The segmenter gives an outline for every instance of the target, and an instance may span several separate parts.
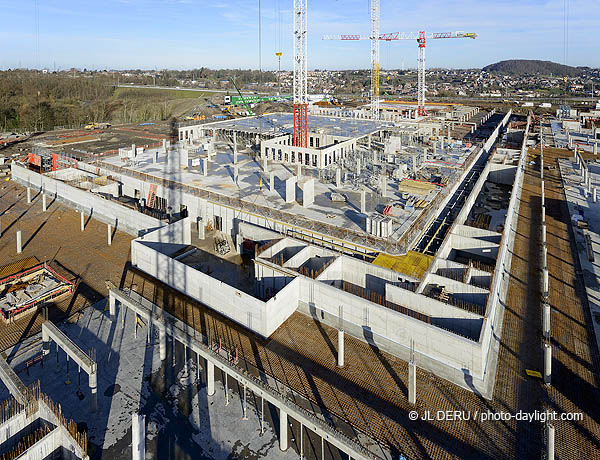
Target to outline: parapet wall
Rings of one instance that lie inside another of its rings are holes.
[[[157,219],[128,208],[115,201],[111,201],[89,192],[74,187],[54,178],[34,172],[13,161],[11,165],[12,180],[24,186],[29,186],[40,191],[45,191],[50,197],[54,196],[61,201],[78,210],[83,210],[87,214],[91,213],[93,218],[115,226],[120,230],[136,236],[145,230],[160,227],[166,225]]]

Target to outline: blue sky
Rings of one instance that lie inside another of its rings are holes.
[[[40,66],[51,68],[146,68],[258,68],[258,0],[105,0],[101,1],[39,0]],[[481,67],[499,60],[515,58],[550,60],[563,63],[563,0],[419,0],[413,1],[381,0],[381,32],[428,30],[432,32],[462,31],[479,33],[478,40],[439,40],[427,47],[427,67]],[[321,39],[324,34],[354,33],[368,35],[370,30],[369,0],[308,0],[308,68],[335,69],[369,68],[369,43],[325,41]],[[35,67],[37,63],[35,0],[0,0],[2,27],[0,31],[0,70],[16,66]],[[600,67],[600,0],[570,0],[568,64]],[[283,70],[292,68],[292,0],[262,0],[262,65],[264,69],[276,69],[276,49],[281,41]],[[417,45],[409,41],[381,42],[381,65],[385,68],[415,68],[417,55]]]

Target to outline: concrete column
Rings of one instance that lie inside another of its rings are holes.
[[[97,405],[97,372],[95,371],[89,375],[90,398],[90,409],[92,412],[96,412],[98,408]]]
[[[381,180],[381,191],[382,197],[386,198],[387,196],[387,178],[384,173],[383,175],[382,173]]]
[[[343,367],[344,365],[344,330],[342,329],[338,329],[338,342],[337,363],[338,367]]]
[[[275,191],[274,184],[275,173],[274,172],[270,172],[269,175],[269,190],[270,192],[274,192]]]
[[[361,202],[360,209],[362,214],[365,214],[366,212],[366,192],[365,190],[361,190]]]
[[[543,206],[542,209],[542,223],[545,224],[546,222],[546,213],[545,206]]]
[[[45,193],[43,193],[42,196],[42,208],[43,212],[46,212],[47,210],[47,197]]]
[[[595,142],[593,148],[593,154],[596,155],[598,154],[598,143]]]
[[[234,182],[237,186],[238,183],[239,173],[239,169],[237,164],[234,164],[233,168],[233,172]]]
[[[81,210],[80,215],[80,223],[81,231],[83,232],[85,228],[85,217],[84,212],[85,211]]]
[[[549,344],[545,343],[544,346],[544,383],[549,386],[551,382],[551,374],[552,354],[552,350]]]
[[[311,206],[314,202],[314,190],[315,180],[313,179],[309,179],[311,180],[306,181],[304,185],[303,194],[303,207],[307,207]]]
[[[593,187],[593,202],[596,203],[597,201],[597,187]]]
[[[22,243],[21,230],[17,230],[16,235],[16,250],[17,254],[20,254],[22,251]]]
[[[360,176],[361,172],[361,159],[359,158],[357,158],[356,163],[356,172],[357,176]]]
[[[107,226],[107,240],[108,246],[111,246],[112,242],[112,227],[109,223]]]
[[[133,460],[145,460],[145,416],[137,413],[132,413],[132,456]]]
[[[203,171],[203,175],[206,176],[208,175],[208,160],[207,158],[203,158],[202,163],[203,161],[203,168],[202,166]]]
[[[234,159],[234,163],[238,162],[237,161],[237,134],[235,130],[233,133],[233,143]]]
[[[214,369],[214,364],[210,361],[207,360],[207,393],[210,397],[211,396],[215,394],[215,390]]]
[[[165,361],[166,357],[166,332],[164,324],[162,327],[159,327],[159,337],[160,357],[161,361]]]
[[[111,319],[113,322],[116,316],[116,300],[114,296],[110,295],[109,296],[109,301],[108,299],[109,305],[109,312]]]
[[[268,157],[266,154],[263,158],[263,171],[266,172],[268,171]]]
[[[287,414],[284,410],[280,408],[280,450],[285,452],[288,448],[288,427]]]
[[[302,166],[299,162],[297,165],[297,177],[298,179],[302,177]]]
[[[27,187],[27,204],[31,204],[31,188],[29,187]]]
[[[286,203],[293,203],[296,199],[296,182],[297,178],[293,176],[286,179],[286,190],[285,199]]]
[[[549,278],[548,269],[544,266],[543,273],[543,296],[544,298],[548,298],[549,292]]]
[[[547,440],[546,451],[546,460],[554,460],[555,456],[554,449],[555,427],[551,424],[547,424],[546,429],[546,436]]]
[[[409,402],[412,406],[416,404],[416,365],[414,361],[410,361],[409,364],[409,390],[408,388],[409,394]]]
[[[337,168],[336,171],[336,188],[340,188],[341,184],[341,168]]]
[[[550,304],[548,303],[544,303],[543,320],[543,334],[545,338],[549,339],[550,337],[550,327],[551,311]]]
[[[135,158],[136,156],[136,145],[134,144],[132,144],[132,158]]]

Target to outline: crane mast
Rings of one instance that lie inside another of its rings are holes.
[[[370,93],[371,99],[371,118],[374,120],[379,120],[380,116],[380,102],[379,98],[380,90],[379,68],[380,46],[379,42],[380,30],[379,24],[380,12],[380,4],[379,0],[371,0],[371,34],[370,38],[371,42],[371,89]]]
[[[293,145],[297,147],[307,147],[307,105],[308,101],[307,94],[307,23],[306,16],[307,0],[294,0],[294,61],[293,84],[293,119],[294,123],[293,132]]]

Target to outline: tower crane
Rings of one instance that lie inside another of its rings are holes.
[[[427,113],[425,107],[425,56],[426,40],[458,38],[467,38],[476,39],[477,33],[455,32],[433,33],[428,33],[424,31],[419,32],[410,32],[406,33],[400,32],[379,35],[379,40],[388,41],[388,42],[400,40],[413,40],[417,41],[419,54],[418,55],[418,116],[425,116]],[[325,40],[338,40],[351,41],[372,39],[371,37],[349,34],[347,35],[327,35],[322,38]],[[372,93],[373,91],[373,62],[372,64]],[[379,70],[377,65],[377,79]]]
[[[308,88],[307,81],[307,0],[294,0],[294,60],[293,83],[293,146],[298,147],[307,147],[307,113],[308,99],[307,92]]]

